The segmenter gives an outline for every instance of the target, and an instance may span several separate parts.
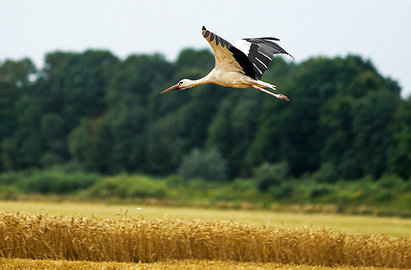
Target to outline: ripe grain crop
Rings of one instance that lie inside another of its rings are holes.
[[[4,270],[9,269],[18,270],[16,269],[45,270],[70,270],[74,269],[91,270],[99,270],[103,269],[108,270],[129,270],[133,269],[138,270],[154,270],[158,269],[179,270],[183,270],[187,269],[192,270],[241,270],[245,269],[274,270],[335,270],[336,268],[321,266],[297,265],[291,265],[276,263],[265,263],[245,262],[227,261],[205,260],[179,260],[163,261],[151,263],[98,262],[82,261],[54,260],[11,259],[0,258],[0,269]],[[337,270],[399,270],[399,268],[362,267],[344,266],[339,266]]]
[[[116,219],[63,217],[42,215],[8,214],[0,214],[0,258],[20,258],[85,261],[150,262],[190,259],[265,263],[270,262],[286,264],[333,266],[340,265],[411,268],[411,239],[403,237],[392,237],[381,235],[357,235],[328,230],[292,229],[281,229],[270,226],[261,226],[229,222],[205,222],[176,219],[156,219],[128,218]]]
[[[361,234],[365,235],[374,234],[384,234],[392,236],[400,236],[411,237],[411,219],[392,217],[358,216],[327,214],[315,214],[299,213],[281,212],[261,210],[230,210],[177,207],[166,207],[150,206],[144,205],[140,211],[136,209],[136,205],[124,205],[93,203],[63,202],[59,203],[55,202],[23,201],[0,201],[0,209],[5,212],[35,214],[62,215],[69,217],[98,217],[105,218],[109,217],[120,218],[127,216],[154,219],[166,217],[189,220],[213,221],[218,220],[245,223],[252,223],[258,225],[264,225],[275,226],[279,228],[301,228],[308,227],[312,229],[316,229],[325,228],[344,232],[352,234]]]

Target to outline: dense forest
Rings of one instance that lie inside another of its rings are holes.
[[[252,89],[238,90],[211,85],[160,95],[161,91],[183,78],[195,79],[205,75],[214,66],[214,58],[209,50],[184,49],[175,62],[168,61],[161,55],[132,55],[123,60],[107,51],[90,50],[82,53],[53,52],[46,55],[44,68],[38,70],[29,58],[17,61],[7,60],[0,64],[0,172],[17,171],[32,168],[46,169],[57,165],[69,167],[74,170],[91,171],[109,175],[127,172],[155,175],[168,175],[183,171],[183,175],[196,174],[216,180],[230,180],[240,177],[249,177],[264,169],[298,178],[307,175],[317,175],[322,182],[334,182],[340,179],[357,179],[367,176],[377,179],[385,174],[396,175],[405,180],[411,180],[411,98],[404,100],[400,95],[401,90],[397,82],[380,74],[370,61],[357,56],[331,58],[315,57],[298,64],[276,57],[263,79],[277,85],[278,89],[292,100],[288,103]]]

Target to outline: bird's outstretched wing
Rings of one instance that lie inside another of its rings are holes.
[[[239,72],[247,75],[253,78],[255,77],[253,67],[247,56],[240,50],[227,41],[215,34],[209,31],[203,26],[202,31],[203,36],[208,42],[213,50],[215,57],[215,68],[220,70],[229,71]]]
[[[213,50],[215,55],[216,69],[240,72],[255,79],[261,79],[263,73],[267,70],[269,65],[273,58],[274,54],[289,54],[276,43],[272,40],[278,41],[279,39],[271,37],[255,38],[245,38],[236,42],[236,46],[235,46],[213,33],[209,31],[203,26],[202,33],[204,37],[209,43]]]
[[[246,54],[249,60],[252,64],[254,73],[256,79],[261,79],[262,75],[268,68],[275,54],[286,54],[292,57],[292,56],[276,43],[273,41],[279,41],[279,39],[271,37],[264,37],[260,38],[246,38],[239,40],[235,43],[237,48]]]

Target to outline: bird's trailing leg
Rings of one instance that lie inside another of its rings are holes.
[[[276,94],[269,91],[261,87],[254,85],[251,86],[258,90],[262,91],[275,97],[282,100],[289,101],[288,97],[282,94]]]

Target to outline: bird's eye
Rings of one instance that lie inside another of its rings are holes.
[[[184,83],[181,81],[177,84],[180,85]]]

